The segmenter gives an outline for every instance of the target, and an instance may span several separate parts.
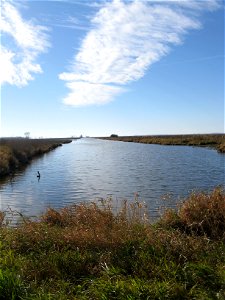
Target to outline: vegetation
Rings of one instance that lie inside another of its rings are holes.
[[[37,156],[50,151],[57,147],[62,145],[62,143],[66,143],[71,142],[71,140],[65,139],[40,139],[18,138],[0,138],[0,176],[6,175],[13,171],[17,168],[30,162],[33,157]]]
[[[222,142],[222,143],[218,145],[218,151],[224,153],[225,153],[225,142]]]
[[[194,135],[171,135],[149,136],[121,136],[117,137],[115,136],[105,137],[101,139],[111,140],[140,143],[152,144],[171,145],[177,145],[200,146],[204,146],[216,148],[219,152],[221,152],[225,153],[225,135],[223,134],[198,134]]]
[[[109,137],[116,138],[119,136],[117,134],[111,134],[111,136]]]
[[[116,213],[111,200],[102,200],[97,203],[75,205],[59,210],[50,208],[36,221],[25,219],[17,228],[7,226],[6,215],[3,211],[0,215],[0,291],[1,299],[76,299],[144,299],[225,299],[225,192],[219,188],[210,193],[191,194],[179,208],[177,212],[173,210],[167,210],[157,223],[152,224],[147,217],[145,206],[137,200],[130,204],[125,201]]]

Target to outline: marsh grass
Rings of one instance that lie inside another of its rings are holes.
[[[223,143],[219,144],[218,149],[220,152],[225,153],[225,142],[221,142]]]
[[[221,188],[217,188],[211,193],[193,193],[181,204],[180,204],[177,212],[174,210],[168,209],[163,216],[161,222],[163,224],[173,228],[177,228],[188,233],[192,233],[196,235],[203,235],[211,239],[225,240],[225,200],[224,193]]]
[[[223,134],[195,134],[191,135],[170,135],[148,136],[133,136],[105,137],[101,139],[120,141],[128,142],[143,143],[150,144],[173,145],[180,145],[210,147],[215,148],[220,152],[225,152],[225,135]]]
[[[65,143],[71,142],[71,140],[61,139],[38,139],[16,138],[0,138],[0,176],[6,175],[13,171],[17,168],[30,162],[30,160],[34,157],[50,151],[61,145]]]
[[[225,193],[219,188],[210,193],[198,193],[190,195],[178,211],[166,211],[159,221],[153,224],[147,219],[146,206],[136,199],[132,204],[124,200],[115,211],[112,199],[100,199],[96,202],[74,205],[58,210],[50,208],[35,222],[27,219],[16,227],[8,227],[3,215],[0,230],[0,271],[0,291],[2,299],[155,299],[225,299],[225,244],[224,240],[225,212]],[[210,229],[210,223],[215,229]]]

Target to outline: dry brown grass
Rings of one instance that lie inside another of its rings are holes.
[[[3,226],[4,221],[5,217],[5,213],[1,211],[0,212],[0,227]]]
[[[225,152],[225,135],[223,134],[196,134],[192,135],[171,135],[149,136],[133,136],[105,137],[101,139],[129,142],[142,143],[150,144],[173,145],[177,145],[200,146],[205,146],[210,147],[217,148],[217,150],[221,152]]]
[[[0,145],[0,174],[6,174],[12,167],[17,165],[18,163],[17,159],[14,157],[12,149],[8,146],[4,145]]]
[[[22,165],[27,164],[34,157],[42,154],[54,149],[64,143],[70,142],[70,140],[60,139],[36,139],[14,138],[0,138],[0,176],[3,176],[12,172],[17,168]]]
[[[180,244],[186,247],[190,240],[189,235],[197,238],[203,236],[213,240],[225,240],[225,195],[223,190],[219,188],[210,193],[192,193],[182,204],[177,212],[168,208],[155,228],[149,220],[146,205],[138,201],[131,203],[124,201],[116,212],[112,205],[111,199],[103,200],[97,203],[89,203],[72,205],[59,210],[50,208],[41,216],[38,222],[24,219],[22,225],[19,226],[16,233],[18,246],[22,243],[23,250],[26,244],[27,249],[37,248],[37,244],[41,247],[45,247],[47,243],[53,244],[58,248],[65,244],[69,247],[75,248],[80,247],[84,248],[89,247],[116,247],[130,240],[136,240],[147,239],[156,246],[164,244],[172,248],[172,244],[177,245],[174,241],[177,237]],[[176,229],[168,234],[167,229]],[[193,244],[193,249],[197,245]],[[184,238],[185,243],[181,242]],[[4,216],[2,212],[2,220]]]
[[[100,203],[94,203],[74,205],[58,210],[49,208],[41,218],[42,224],[52,227],[59,226],[63,233],[61,237],[63,241],[74,247],[85,247],[89,246],[104,247],[112,246],[116,247],[131,238],[135,238],[134,229],[136,225],[138,229],[138,224],[144,224],[148,222],[147,219],[146,207],[140,202],[136,201],[133,203],[129,203],[125,200],[116,214],[111,204],[111,199],[106,200],[101,200]],[[138,234],[140,235],[140,230]]]
[[[80,204],[57,210],[50,208],[40,217],[35,222],[25,218],[16,228],[4,226],[0,227],[0,249],[3,257],[0,261],[0,267],[3,271],[0,281],[0,292],[7,299],[11,299],[13,295],[17,295],[17,299],[119,299],[148,299],[149,295],[154,299],[224,299],[224,289],[225,285],[224,276],[224,252],[225,248],[222,232],[225,226],[225,209],[224,205],[225,193],[219,188],[210,193],[197,193],[190,195],[177,212],[167,211],[160,221],[153,225],[147,217],[145,205],[138,201],[131,203],[124,201],[116,211],[111,199],[103,200],[93,203]],[[208,226],[214,226],[213,232]]]
[[[112,208],[110,200],[103,200],[99,203],[89,203],[74,205],[59,210],[50,208],[40,217],[39,221],[32,221],[24,218],[23,223],[16,229],[15,235],[11,235],[14,248],[24,251],[31,251],[37,249],[40,251],[49,247],[53,247],[56,249],[64,248],[67,244],[67,248],[75,249],[80,248],[84,249],[91,248],[116,248],[130,240],[139,240],[146,237],[146,230],[148,230],[150,237],[151,226],[149,226],[150,222],[147,218],[146,207],[140,202],[129,203],[125,200],[117,212]]]
[[[217,240],[225,239],[225,196],[224,191],[220,188],[216,188],[213,192],[209,193],[192,193],[182,204],[177,212],[168,209],[162,218],[162,223],[166,224],[172,227],[180,229],[188,233],[193,233],[199,235],[204,235],[212,239],[219,239]]]
[[[223,153],[225,153],[225,142],[224,142],[220,144],[218,148],[219,151]]]

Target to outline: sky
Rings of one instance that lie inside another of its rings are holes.
[[[21,1],[1,0],[1,54],[0,58],[1,108],[0,136],[23,136],[28,131],[33,138],[46,137],[92,136],[107,136],[112,134],[125,135],[187,134],[198,133],[224,133],[224,1],[218,0],[107,0],[46,0],[42,1],[26,0]]]

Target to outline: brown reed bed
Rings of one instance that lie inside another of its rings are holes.
[[[137,199],[131,203],[124,201],[116,212],[110,199],[90,203],[74,205],[59,210],[50,208],[39,218],[35,221],[26,219],[16,227],[8,227],[2,213],[0,232],[0,293],[3,299],[133,299],[224,299],[225,295],[225,234],[225,192],[218,188],[210,193],[199,193],[191,194],[182,204],[177,211],[167,210],[158,222],[153,224],[148,220],[146,206]]]
[[[181,145],[194,146],[209,147],[216,148],[219,152],[224,153],[225,153],[225,134],[194,134],[190,135],[163,135],[153,136],[155,135],[149,136],[119,136],[113,135],[110,137],[104,137],[100,139],[103,139],[117,141],[131,142],[140,143],[152,144],[169,145]]]
[[[62,145],[62,144],[72,142],[68,139],[39,139],[17,138],[0,138],[0,177],[7,175],[12,172],[16,169],[22,166],[27,164],[35,157],[48,152]]]

